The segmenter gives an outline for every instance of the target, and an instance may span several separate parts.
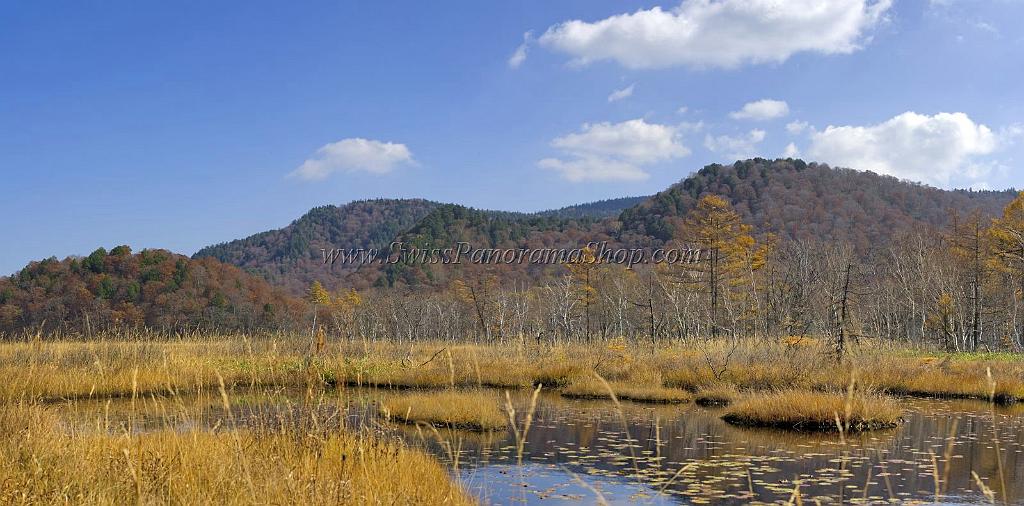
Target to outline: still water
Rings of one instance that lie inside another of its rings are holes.
[[[740,429],[720,421],[721,409],[690,405],[662,406],[623,403],[620,410],[610,401],[566,400],[555,394],[541,394],[520,462],[512,430],[479,434],[455,430],[419,428],[382,422],[375,409],[382,392],[366,389],[350,389],[323,394],[313,402],[301,392],[278,391],[273,395],[233,395],[233,419],[236,424],[298,423],[295,413],[308,413],[311,401],[323,423],[396,437],[434,453],[484,504],[721,504],[784,503],[792,499],[797,489],[804,504],[940,502],[946,504],[989,503],[978,480],[995,493],[1000,503],[1004,488],[1010,505],[1024,502],[1024,426],[1024,406],[992,409],[984,402],[903,399],[905,424],[899,428],[853,435],[843,439],[837,434],[805,434],[766,429]],[[176,402],[177,409],[139,399],[129,418],[125,401],[67,404],[67,418],[82,426],[97,425],[97,409],[105,413],[102,427],[142,431],[170,427],[185,430],[222,425],[225,412],[216,402]],[[511,397],[519,412],[525,411],[530,402],[524,392]]]

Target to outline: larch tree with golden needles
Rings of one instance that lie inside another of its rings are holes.
[[[726,200],[716,195],[707,195],[702,197],[695,208],[686,215],[682,223],[681,237],[692,247],[699,248],[702,253],[701,261],[686,268],[695,269],[701,276],[709,301],[709,320],[712,336],[718,337],[721,329],[719,314],[721,306],[729,304],[729,296],[733,288],[747,283],[750,275],[764,265],[767,250],[759,247],[751,234],[752,226],[745,223]],[[734,333],[736,329],[729,329]]]
[[[595,256],[593,249],[588,246],[582,249],[579,256],[565,265],[577,286],[580,301],[584,307],[585,333],[585,338],[588,343],[591,339],[591,308],[597,299],[597,291],[595,287],[599,260]]]
[[[342,290],[330,301],[331,313],[336,328],[340,333],[345,334],[351,340],[355,323],[355,317],[356,311],[362,304],[362,296],[354,289],[350,289],[346,291]]]
[[[315,335],[316,332],[317,318],[318,313],[321,306],[327,306],[331,303],[331,298],[329,293],[322,285],[319,281],[314,281],[311,285],[307,293],[307,299],[313,304],[313,323],[311,332]]]
[[[994,220],[990,229],[990,234],[993,240],[996,254],[1004,263],[1008,267],[1018,273],[1024,273],[1024,192],[1022,192],[1004,209],[1002,217]]]
[[[1009,276],[1012,282],[1009,288],[1012,294],[1012,312],[1013,318],[1009,325],[1019,345],[1022,332],[1017,317],[1020,312],[1020,306],[1021,300],[1024,295],[1024,192],[1021,192],[1011,203],[1006,206],[1001,217],[994,220],[990,228],[989,233],[997,260],[996,264],[998,268]]]

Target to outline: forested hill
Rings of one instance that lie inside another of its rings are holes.
[[[640,196],[638,197],[624,197],[568,206],[558,209],[543,211],[534,214],[539,216],[561,218],[577,219],[582,218],[615,218],[624,210],[640,204],[650,198],[650,196]]]
[[[666,190],[623,210],[618,216],[570,218],[552,212],[527,215],[481,211],[453,205],[441,205],[396,239],[420,248],[445,248],[461,241],[481,248],[538,247],[573,248],[591,241],[607,241],[613,247],[650,247],[679,237],[682,220],[703,195],[715,194],[725,198],[758,235],[774,234],[782,238],[851,244],[862,255],[888,244],[890,239],[902,233],[945,228],[954,212],[966,215],[976,210],[994,217],[1017,195],[1012,191],[995,192],[947,191],[872,173],[789,160],[752,159],[727,166],[710,165]],[[455,277],[476,276],[465,267],[421,265],[368,266],[342,281],[350,286],[443,284]],[[503,279],[538,280],[546,275],[558,275],[562,270],[531,266],[501,266]]]
[[[320,281],[329,289],[375,285],[438,283],[449,279],[436,267],[325,266],[321,248],[385,248],[393,241],[402,241],[422,247],[448,247],[457,241],[468,241],[475,247],[571,247],[604,239],[617,246],[646,247],[677,237],[680,223],[701,196],[714,193],[728,200],[745,221],[753,225],[757,234],[773,233],[783,238],[847,242],[863,253],[873,246],[882,246],[901,231],[921,231],[947,225],[952,212],[966,214],[976,209],[994,217],[1016,194],[1012,191],[947,191],[871,173],[788,159],[769,160],[756,158],[729,165],[710,165],[654,196],[615,199],[536,213],[522,213],[477,210],[458,205],[416,200],[375,200],[316,208],[285,228],[206,248],[193,257],[212,256],[252,272],[298,296],[314,281]],[[518,269],[516,274],[535,280],[540,269]]]
[[[662,242],[676,235],[683,216],[693,208],[701,196],[714,193],[728,200],[743,219],[761,233],[773,233],[784,238],[848,242],[861,251],[884,244],[900,231],[947,226],[953,211],[966,215],[975,210],[996,217],[1016,195],[1016,191],[949,191],[905,181],[889,176],[790,159],[780,160],[751,159],[730,165],[710,165],[637,206],[626,210],[621,214],[622,228],[621,239],[627,242],[653,238]]]
[[[244,238],[204,248],[194,254],[193,258],[211,257],[241,267],[297,294],[302,293],[312,281],[320,279],[331,288],[338,283],[332,283],[348,273],[339,267],[337,272],[326,273],[321,249],[342,248],[384,248],[400,233],[413,227],[441,204],[421,199],[379,199],[353,202],[339,207],[331,205],[315,208],[282,229],[267,231]]]
[[[0,333],[15,332],[22,330],[69,330],[86,333],[112,328],[145,326],[170,332],[188,329],[241,330],[289,328],[302,319],[308,306],[258,277],[211,258],[192,259],[163,250],[146,250],[134,255],[127,246],[118,246],[108,252],[101,247],[85,258],[49,259],[31,263],[13,276],[0,278]]]
[[[296,294],[301,294],[314,281],[320,281],[331,290],[346,285],[346,278],[356,270],[355,266],[336,264],[329,269],[324,265],[322,249],[340,248],[345,249],[383,249],[396,240],[435,244],[442,238],[455,237],[478,244],[513,244],[531,233],[574,226],[578,222],[592,222],[600,218],[615,217],[624,209],[642,202],[646,197],[629,197],[582,204],[535,213],[522,213],[473,209],[452,204],[444,204],[418,199],[385,199],[358,201],[340,206],[329,205],[315,208],[284,228],[259,233],[246,238],[206,247],[194,254],[193,258],[211,257],[238,266]]]
[[[446,204],[437,207],[413,227],[395,237],[395,241],[400,242],[407,247],[422,250],[449,248],[462,242],[477,248],[500,248],[541,247],[574,248],[591,241],[611,240],[609,233],[614,219],[583,216],[576,218],[559,217],[545,213],[525,214],[478,210],[454,204]],[[400,263],[391,265],[366,265],[342,281],[351,286],[445,284],[456,269],[443,265],[418,264],[410,265]],[[502,276],[507,279],[518,277],[525,281],[530,280],[536,281],[541,268],[530,269],[528,265],[504,266]]]

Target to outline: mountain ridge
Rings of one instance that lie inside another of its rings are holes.
[[[396,241],[418,248],[446,247],[465,241],[477,248],[575,248],[591,242],[607,242],[610,247],[656,247],[681,240],[681,221],[701,197],[712,194],[723,197],[762,239],[770,233],[784,239],[847,243],[865,253],[901,234],[947,228],[952,214],[977,212],[994,217],[1016,196],[1015,191],[944,190],[877,174],[790,159],[769,160],[757,158],[727,165],[711,164],[650,197],[626,197],[533,213],[484,210],[420,199],[375,199],[313,208],[287,226],[204,248],[190,258],[163,250],[146,250],[133,254],[127,246],[93,252],[90,256],[32,262],[13,276],[0,277],[0,330],[29,329],[50,322],[65,322],[87,332],[95,326],[141,325],[171,330],[204,327],[222,329],[287,328],[309,310],[301,299],[315,280],[330,289],[408,286],[443,287],[457,279],[474,283],[497,277],[503,283],[536,283],[560,279],[566,272],[561,265],[458,265],[402,264],[326,265],[320,248],[382,248]]]
[[[831,167],[826,164],[808,163],[798,159],[768,159],[754,158],[729,165],[711,164],[622,214],[623,230],[642,236],[651,236],[663,242],[671,239],[681,217],[694,207],[701,196],[714,193],[728,200],[741,217],[762,233],[771,233],[790,239],[846,238],[859,250],[887,242],[893,230],[924,225],[941,227],[946,225],[951,211],[968,212],[979,210],[985,214],[995,216],[1016,196],[1016,190],[989,191],[945,190],[868,171]]]
[[[448,246],[452,241],[472,241],[476,247],[515,247],[524,245],[569,247],[595,240],[606,240],[620,247],[654,247],[679,238],[680,221],[702,195],[717,194],[725,198],[759,235],[771,234],[785,238],[849,242],[858,252],[886,244],[895,231],[945,227],[952,212],[967,213],[975,210],[994,216],[1016,195],[1014,191],[980,191],[944,190],[883,175],[800,160],[755,158],[728,164],[709,164],[655,195],[604,200],[533,213],[487,210],[420,199],[383,199],[356,201],[339,206],[319,206],[283,228],[204,248],[192,258],[210,256],[240,267],[298,295],[315,280],[332,289],[407,282],[414,284],[439,282],[438,269],[342,265],[325,266],[321,249],[358,248],[385,250],[394,240],[422,247]]]

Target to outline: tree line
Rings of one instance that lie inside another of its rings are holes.
[[[625,266],[605,263],[592,250],[569,264],[548,266],[463,265],[388,273],[396,280],[413,280],[417,283],[313,283],[305,297],[297,297],[253,274],[208,257],[191,259],[162,250],[99,249],[86,257],[36,261],[12,277],[0,278],[0,333],[10,336],[27,331],[61,331],[85,335],[122,329],[309,332],[314,323],[336,339],[436,339],[490,342],[585,342],[618,337],[649,343],[725,338],[735,340],[805,336],[825,339],[840,353],[857,340],[879,339],[960,351],[997,350],[1020,351],[1024,343],[1024,197],[1018,195],[996,218],[981,211],[950,211],[944,225],[895,228],[883,241],[864,243],[863,236],[775,234],[764,231],[735,200],[707,192],[708,185],[688,182],[622,218],[658,224],[666,239],[657,246],[701,249],[705,253],[697,263]],[[454,206],[435,206],[404,236],[429,246],[444,240],[467,240],[465,233],[484,235],[486,245],[521,244],[545,246],[616,238],[597,221],[550,224],[533,219],[520,223]],[[725,172],[760,180],[760,168],[737,165]],[[682,204],[698,187],[702,195],[692,203]],[[365,279],[380,279],[380,273],[366,269]],[[678,215],[664,210],[678,204]]]
[[[444,288],[405,286],[330,294],[317,283],[310,304],[332,336],[347,339],[433,339],[490,342],[584,342],[621,337],[638,342],[688,341],[718,337],[736,340],[805,336],[828,340],[839,355],[852,343],[871,338],[960,351],[1002,350],[1021,351],[1024,341],[1024,192],[994,220],[979,212],[952,216],[948,228],[904,232],[865,252],[846,242],[758,236],[725,199],[707,194],[678,223],[670,241],[707,252],[697,264],[625,266],[601,263],[592,253],[561,267],[559,274],[537,283],[503,277],[497,266],[464,266]]]

